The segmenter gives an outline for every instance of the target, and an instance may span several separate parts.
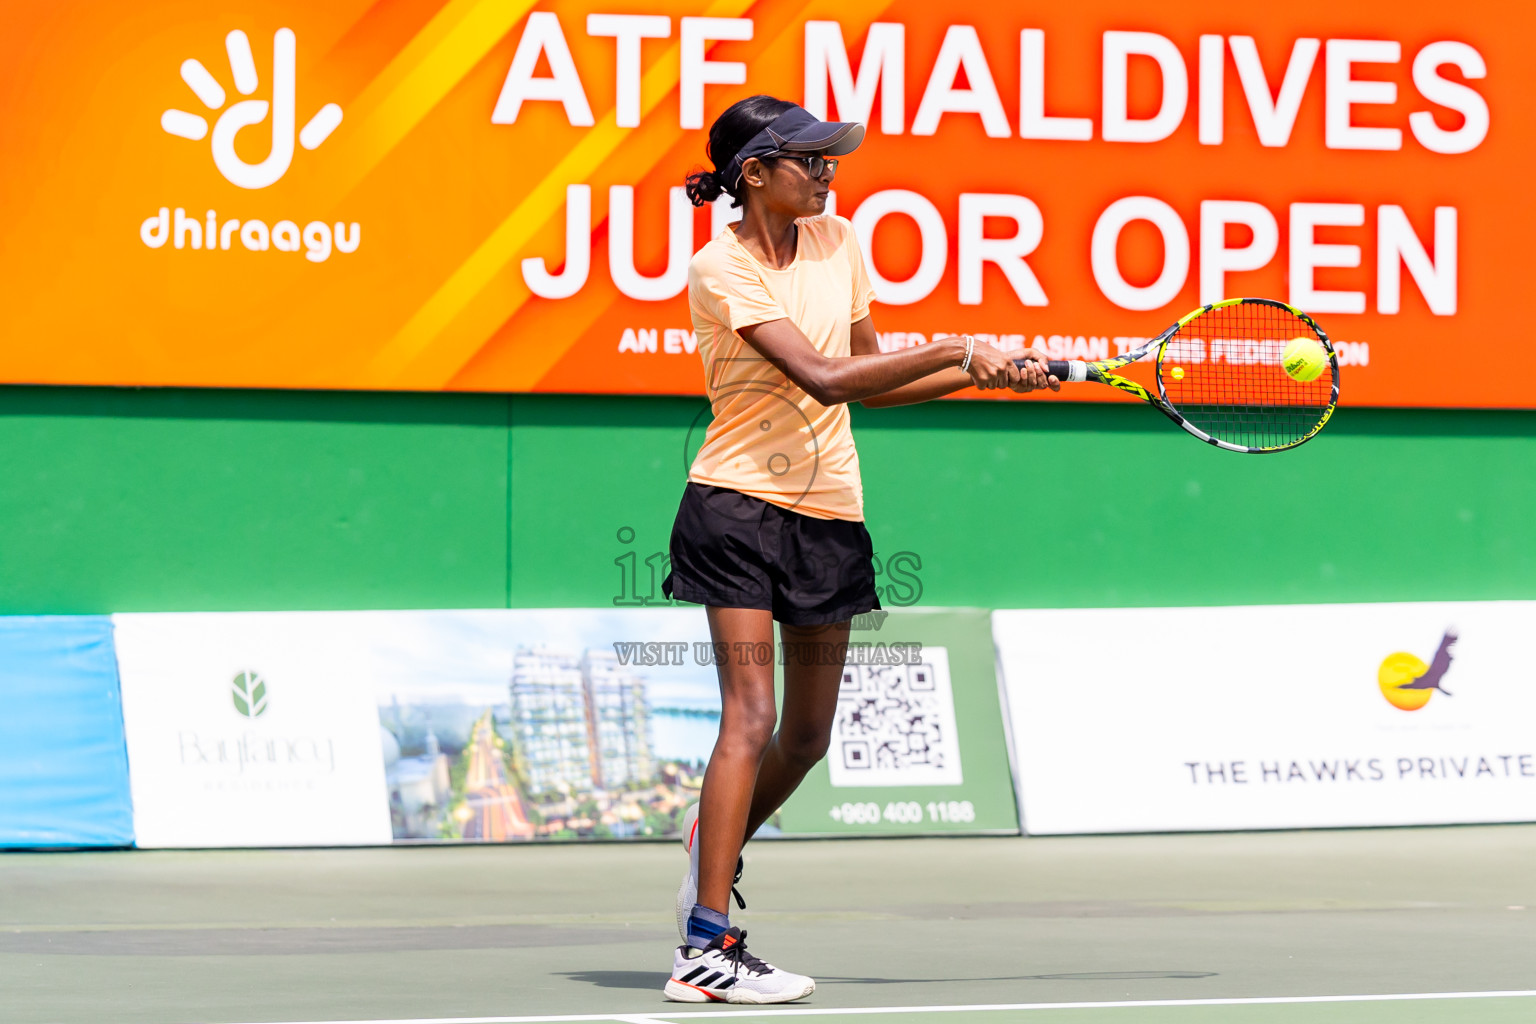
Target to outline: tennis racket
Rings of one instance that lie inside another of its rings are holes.
[[[1194,437],[1228,451],[1258,454],[1295,448],[1321,431],[1337,406],[1340,369],[1330,340],[1312,317],[1282,302],[1258,298],[1233,298],[1200,307],[1130,353],[1100,361],[1049,361],[1048,372],[1064,382],[1094,381],[1117,389],[1151,404]],[[1281,354],[1287,344],[1296,337],[1315,337],[1327,354],[1328,366],[1317,378],[1303,383],[1292,378],[1282,368]],[[1156,393],[1114,371],[1151,356],[1156,362]]]

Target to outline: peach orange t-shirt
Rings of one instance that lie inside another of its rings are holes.
[[[850,356],[850,324],[867,316],[874,293],[851,223],[842,217],[823,216],[799,220],[795,260],[786,269],[769,269],[748,252],[728,226],[691,259],[688,281],[690,311],[704,365],[713,418],[688,474],[691,481],[731,489],[816,518],[863,521],[862,487],[847,405],[823,406],[761,356],[736,332],[743,327],[783,318],[791,320],[819,352],[831,358]]]

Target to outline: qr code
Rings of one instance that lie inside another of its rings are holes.
[[[963,782],[946,648],[923,647],[923,662],[910,665],[849,665],[844,668],[828,760],[833,787],[933,785],[958,785]]]

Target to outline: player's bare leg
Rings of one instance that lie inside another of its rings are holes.
[[[801,999],[815,991],[814,979],[780,969],[746,951],[745,932],[730,926],[727,909],[737,861],[752,814],[761,813],[751,826],[753,830],[778,806],[825,751],[841,673],[842,659],[811,648],[792,647],[790,659],[809,663],[786,666],[785,729],[775,735],[774,657],[760,654],[773,651],[773,621],[768,610],[707,608],[713,641],[725,651],[718,668],[722,699],[721,728],[706,772],[695,822],[698,833],[690,847],[690,869],[679,892],[679,922],[685,941],[674,950],[673,972],[664,989],[667,999],[685,1002],[779,1003]],[[827,630],[784,630],[786,642],[795,645],[831,642],[846,645],[847,623]],[[696,877],[697,900],[683,919],[685,898]]]
[[[711,608],[706,609],[713,641],[726,646],[718,667],[722,705],[720,731],[705,773],[699,806],[699,870],[697,903],[721,913],[727,912],[737,859],[742,847],[764,757],[773,740],[776,721],[773,657],[759,660],[746,651],[773,648],[774,633],[771,613],[767,610]]]
[[[704,848],[728,852],[716,862],[730,863],[731,849],[738,850],[783,803],[827,750],[849,632],[849,622],[813,627],[780,626],[785,651],[786,682],[782,722],[777,732],[772,732],[772,666],[757,664],[760,658],[741,659],[735,643],[762,644],[763,628],[771,639],[772,622],[762,626],[763,613],[710,608],[712,635],[734,662],[721,668],[722,704],[730,704],[729,720],[722,714],[721,737],[732,740],[711,759],[701,803],[685,814],[683,842],[690,855],[690,866],[679,887],[676,906],[679,934],[687,942],[692,909],[699,903],[714,910],[702,882]],[[723,818],[727,829],[734,823],[729,811],[703,814],[704,807],[741,799],[740,784],[750,766],[731,756],[734,750],[751,756],[765,727],[771,735],[758,757],[742,833],[732,835],[711,826]],[[716,886],[722,914],[730,909],[726,897],[740,877],[741,861],[737,858],[726,886]],[[741,743],[743,730],[751,737],[747,743]],[[760,720],[745,730],[741,729],[755,718]]]
[[[743,840],[748,840],[789,797],[810,770],[827,752],[844,666],[850,623],[846,621],[834,624],[802,627],[779,624],[785,665],[785,689],[780,726],[765,750],[759,767]]]

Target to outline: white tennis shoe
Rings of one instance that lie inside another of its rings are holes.
[[[664,988],[665,997],[673,1001],[694,1003],[721,1002],[740,1004],[784,1003],[804,998],[815,991],[815,983],[811,978],[781,970],[747,952],[745,932],[733,927],[716,937],[703,951],[684,945],[675,950],[672,975]]]
[[[681,840],[689,856],[689,866],[676,893],[676,920],[682,942],[686,945],[688,940],[687,924],[697,900],[699,873],[699,847],[696,841],[697,835],[699,808],[696,802],[686,809],[682,824]],[[745,909],[745,903],[734,883],[740,881],[744,865],[743,859],[739,857],[731,891],[739,909]]]

